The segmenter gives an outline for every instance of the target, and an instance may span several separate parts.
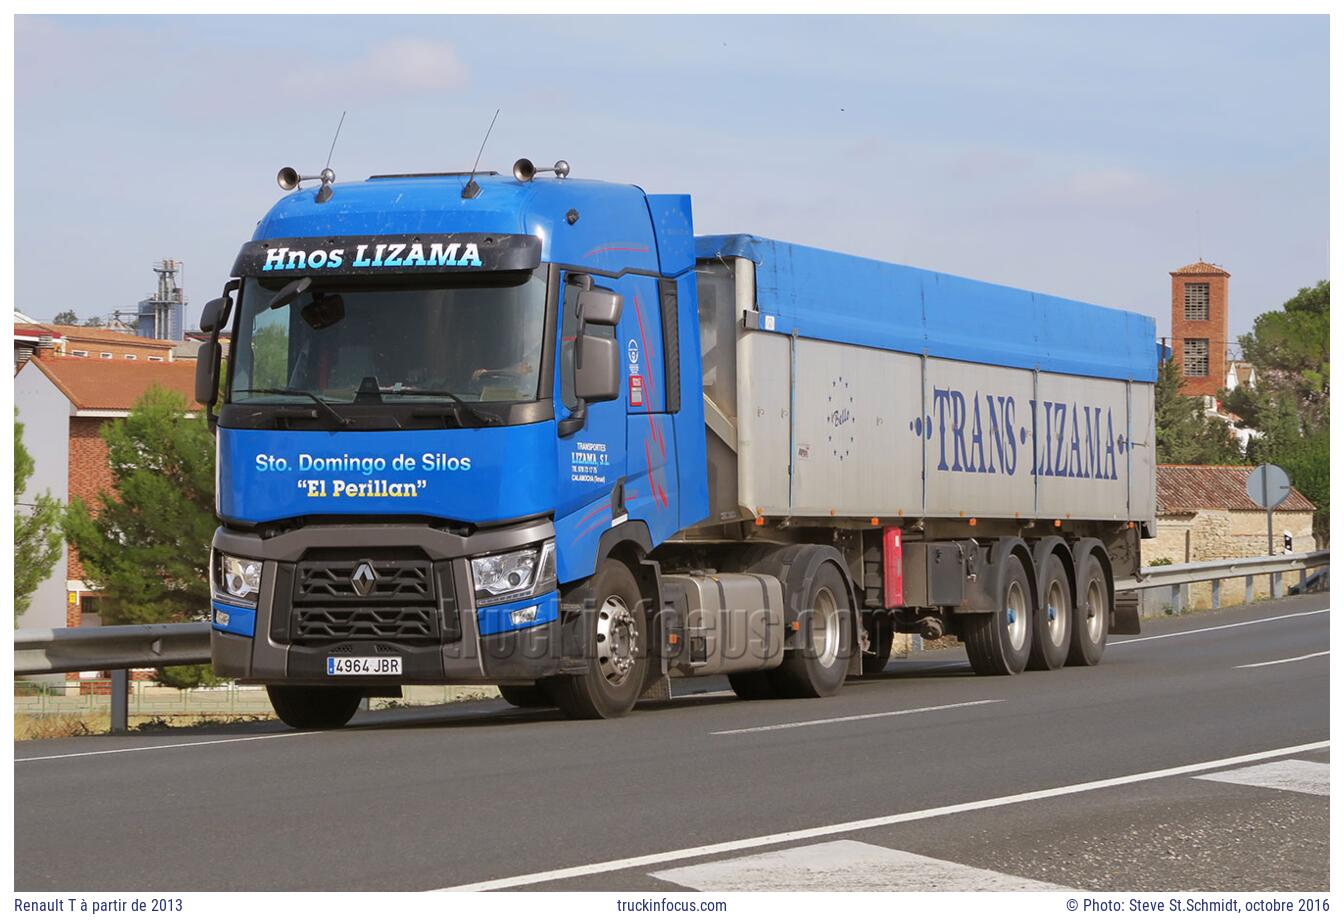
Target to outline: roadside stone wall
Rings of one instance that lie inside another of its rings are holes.
[[[1175,564],[1219,559],[1252,557],[1267,555],[1266,516],[1261,512],[1213,510],[1202,510],[1191,514],[1160,515],[1157,521],[1157,537],[1142,542],[1142,565],[1151,566],[1154,560],[1166,559]],[[1312,514],[1306,511],[1277,513],[1274,517],[1275,554],[1284,553],[1282,535],[1285,529],[1293,534],[1295,553],[1315,551],[1316,547],[1312,532]],[[1244,579],[1230,579],[1223,582],[1222,604],[1226,606],[1270,597],[1269,575],[1254,578],[1252,597],[1247,597]],[[1211,583],[1196,583],[1188,586],[1185,606],[1194,609],[1206,609],[1212,606]],[[1144,592],[1144,613],[1148,615],[1160,614],[1171,605],[1169,593],[1164,589]],[[1285,588],[1297,583],[1299,575],[1289,574],[1284,577]]]

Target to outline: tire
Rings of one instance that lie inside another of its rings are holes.
[[[890,661],[894,632],[890,616],[869,611],[864,614],[865,628],[869,635],[870,650],[863,655],[862,664],[862,671],[864,675],[881,673]]]
[[[520,708],[548,708],[554,705],[543,689],[535,685],[516,685],[508,686],[502,685],[498,687],[501,697],[510,705]]]
[[[1032,626],[1031,603],[1032,593],[1029,580],[1020,557],[1013,555],[1006,560],[1003,581],[999,595],[998,610],[991,613],[962,615],[964,622],[961,631],[969,660],[976,674],[985,676],[1018,674],[1025,668],[1030,655]]]
[[[364,697],[364,689],[356,687],[325,687],[268,685],[266,689],[271,703],[279,718],[291,728],[303,730],[315,730],[340,728],[346,725],[355,713]]]
[[[727,675],[730,686],[738,698],[745,700],[758,700],[775,699],[779,696],[776,691],[769,671],[733,672]]]
[[[1055,670],[1063,667],[1069,655],[1075,620],[1073,597],[1065,565],[1057,555],[1052,554],[1047,558],[1042,586],[1041,602],[1036,612],[1028,668],[1034,670]]]
[[[805,647],[786,651],[782,665],[768,672],[777,695],[787,698],[817,698],[834,695],[844,683],[853,644],[853,614],[847,582],[835,565],[824,562],[817,570],[807,595],[806,607],[802,610],[785,610],[789,619],[799,621]]]
[[[564,675],[545,679],[539,685],[561,711],[571,719],[605,719],[623,716],[633,708],[645,687],[649,641],[645,605],[634,576],[624,564],[614,559],[605,559],[581,591],[594,634],[594,655],[589,659],[587,671],[580,675]]]
[[[1093,666],[1099,664],[1103,656],[1109,633],[1110,605],[1110,590],[1101,564],[1095,556],[1089,554],[1079,585],[1079,595],[1071,644],[1067,661],[1068,665]]]

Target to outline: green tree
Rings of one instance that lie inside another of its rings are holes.
[[[56,314],[52,321],[54,324],[67,325],[75,325],[79,324],[79,320],[76,314],[73,310],[66,309]]]
[[[1321,281],[1311,288],[1303,288],[1285,302],[1282,309],[1263,313],[1256,319],[1251,332],[1238,338],[1245,358],[1256,368],[1257,384],[1254,388],[1241,387],[1218,394],[1227,408],[1241,418],[1240,426],[1256,431],[1248,447],[1248,458],[1254,463],[1269,462],[1284,467],[1299,490],[1318,507],[1313,526],[1319,543],[1329,542],[1329,281]]]
[[[19,616],[28,609],[32,594],[50,574],[62,551],[61,517],[63,513],[59,501],[46,492],[36,496],[31,504],[20,502],[36,464],[22,442],[23,425],[17,421],[17,409],[14,425],[14,491],[15,513],[14,615],[16,625]]]
[[[66,536],[77,549],[90,578],[104,591],[104,621],[111,623],[160,623],[208,616],[210,605],[208,563],[211,538],[216,525],[213,511],[214,444],[203,417],[188,418],[185,400],[176,392],[153,387],[140,399],[127,418],[104,426],[103,437],[108,447],[114,491],[101,493],[97,512],[79,499],[71,502],[66,518]]]
[[[1181,374],[1174,361],[1169,359],[1161,364],[1154,394],[1157,458],[1159,463],[1202,464],[1236,463],[1241,461],[1240,449],[1229,424],[1224,420],[1206,416],[1200,398],[1185,396],[1180,392]]]

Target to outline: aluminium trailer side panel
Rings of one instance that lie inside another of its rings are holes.
[[[761,516],[831,517],[883,516],[1069,518],[1087,520],[1151,520],[1154,515],[1151,385],[938,359],[755,330],[742,330],[738,348],[739,494],[742,504]]]

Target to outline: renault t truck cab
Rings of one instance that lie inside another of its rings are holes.
[[[1130,314],[748,236],[694,238],[689,196],[648,194],[633,186],[570,178],[563,162],[545,179],[522,160],[511,174],[390,175],[305,189],[285,170],[280,181],[289,188],[239,250],[225,294],[205,307],[197,389],[217,434],[217,530],[212,549],[212,659],[217,674],[266,685],[278,715],[294,728],[344,725],[365,696],[397,696],[404,684],[495,684],[514,705],[556,706],[573,718],[619,717],[670,676],[725,674],[742,697],[829,696],[850,676],[885,666],[894,631],[960,634],[979,673],[1099,662],[1107,635],[1138,624],[1112,587],[1137,567],[1139,534],[1152,526],[1152,321]],[[228,362],[220,362],[220,333],[230,334]]]

